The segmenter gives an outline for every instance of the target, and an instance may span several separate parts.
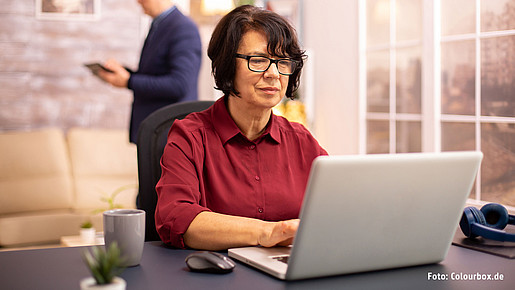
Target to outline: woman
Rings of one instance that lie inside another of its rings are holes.
[[[183,120],[175,121],[170,131],[161,162],[162,176],[156,187],[158,198],[156,210],[156,227],[163,241],[176,247],[212,250],[221,250],[233,247],[260,245],[266,247],[291,244],[298,226],[298,217],[312,161],[318,156],[328,154],[303,126],[272,114],[272,108],[286,96],[291,98],[298,87],[304,54],[300,47],[294,30],[285,19],[274,13],[251,6],[240,6],[222,18],[213,33],[208,49],[216,85],[225,95],[206,111],[191,114]]]

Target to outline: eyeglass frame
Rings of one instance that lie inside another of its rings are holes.
[[[260,55],[245,55],[237,53],[236,52],[235,57],[247,60],[247,66],[250,71],[257,72],[264,72],[268,70],[272,64],[276,64],[277,69],[278,73],[282,75],[289,76],[293,75],[299,63],[295,60],[290,58],[272,59],[268,57]],[[250,66],[250,60],[252,57],[256,57],[265,58],[269,60],[269,65],[263,70],[259,70],[251,69]],[[279,61],[285,61],[283,60],[291,61],[294,67],[293,68],[291,73],[289,74],[282,73],[279,71],[279,67],[278,65]]]

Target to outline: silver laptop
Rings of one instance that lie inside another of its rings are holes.
[[[326,156],[318,157],[313,163],[300,215],[301,221],[292,247],[277,247],[273,248],[251,247],[228,249],[229,256],[255,267],[280,279],[293,280],[343,274],[436,263],[444,259],[449,249],[466,201],[470,193],[483,155],[479,152],[450,152],[446,153],[421,153],[382,155]]]

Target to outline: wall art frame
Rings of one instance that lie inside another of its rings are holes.
[[[101,7],[101,0],[35,0],[35,5],[36,19],[46,20],[85,21],[95,21],[100,19]]]

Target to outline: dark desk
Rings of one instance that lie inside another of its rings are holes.
[[[458,247],[452,246],[446,259],[439,264],[333,277],[291,282],[281,281],[239,263],[233,273],[225,275],[194,273],[188,271],[184,262],[185,257],[193,251],[166,248],[157,242],[147,242],[145,246],[141,265],[126,269],[121,276],[127,281],[127,289],[242,289],[246,290],[257,289],[405,289],[515,289],[515,261]],[[25,250],[0,253],[0,289],[79,289],[79,280],[90,275],[80,257],[80,248],[56,248],[55,249]],[[454,281],[450,278],[446,281],[428,281],[429,272],[436,274],[443,274],[451,276],[452,273],[461,274],[493,274],[500,273],[504,275],[504,281]]]

